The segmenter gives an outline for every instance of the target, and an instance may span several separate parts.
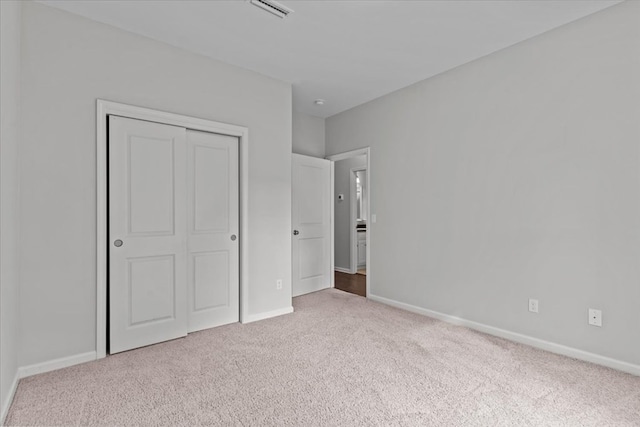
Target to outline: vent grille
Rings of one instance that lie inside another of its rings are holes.
[[[250,0],[250,3],[281,18],[285,18],[288,15],[294,11],[281,4],[274,1],[268,0]]]

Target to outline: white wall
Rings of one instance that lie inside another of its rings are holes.
[[[325,158],[325,119],[293,111],[292,136],[293,153],[321,158]]]
[[[96,282],[96,171],[95,104],[99,98],[249,127],[249,260],[249,314],[253,315],[291,307],[291,142],[292,114],[290,85],[105,25],[39,4],[28,2],[23,7],[23,121],[21,154],[22,262],[21,272],[20,335],[23,339],[19,363],[26,365],[95,350]],[[276,291],[276,280],[282,278],[283,290]]]
[[[19,231],[18,223],[19,211],[19,180],[18,161],[20,106],[20,33],[21,7],[18,1],[0,1],[0,183],[0,400],[0,425],[7,411],[18,366],[17,357],[18,339],[17,335],[18,313],[18,294],[19,270],[18,253]]]
[[[371,264],[376,273],[370,286],[375,295],[640,365],[640,98],[640,2],[626,2],[327,119],[327,155],[365,146],[371,146],[371,212],[377,214],[377,224],[370,224],[373,240]],[[588,307],[603,309],[604,327],[587,326]],[[540,314],[526,311],[529,296],[540,300]]]
[[[366,168],[367,164],[366,155],[362,155],[335,162],[334,169],[334,226],[335,266],[344,269],[350,270],[351,266],[350,238],[351,226],[351,196],[352,190],[350,186],[350,176],[352,168],[358,168],[362,167]],[[344,194],[344,200],[338,201],[338,194]]]

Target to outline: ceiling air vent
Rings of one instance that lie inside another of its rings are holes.
[[[250,0],[250,3],[279,17],[284,19],[288,15],[294,11],[285,6],[281,4],[271,0]]]

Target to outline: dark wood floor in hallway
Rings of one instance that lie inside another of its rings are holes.
[[[366,297],[366,275],[358,274],[351,274],[335,271],[335,288],[340,290],[361,296]]]

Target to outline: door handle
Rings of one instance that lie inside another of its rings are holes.
[[[114,241],[114,246],[117,247],[121,247],[123,245],[123,241],[119,239],[118,239]]]
[[[231,235],[230,239],[232,240],[230,241],[235,241],[237,237],[234,233],[233,235]]]
[[[299,235],[299,231],[298,230],[294,230],[293,233],[293,235]]]

